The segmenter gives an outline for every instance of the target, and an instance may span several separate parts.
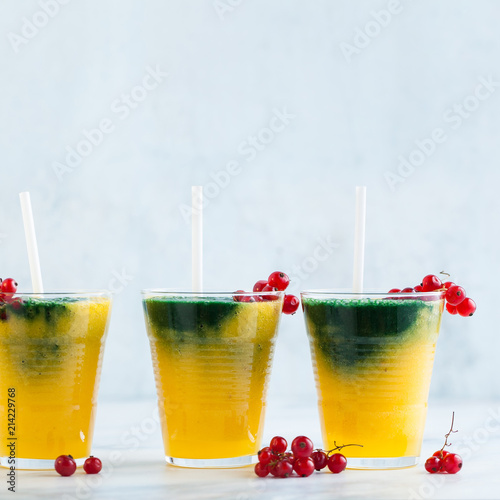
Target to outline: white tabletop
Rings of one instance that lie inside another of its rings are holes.
[[[336,475],[327,472],[315,473],[308,478],[277,479],[270,476],[262,479],[254,475],[253,468],[200,470],[178,468],[165,465],[159,425],[156,420],[156,409],[154,400],[132,402],[100,403],[96,428],[94,454],[102,459],[104,467],[99,475],[88,476],[80,468],[72,477],[59,477],[55,471],[17,471],[15,496],[8,496],[6,480],[0,482],[0,498],[30,499],[45,498],[66,500],[81,499],[165,498],[186,499],[229,499],[244,500],[257,498],[276,499],[332,498],[409,499],[500,499],[500,484],[498,462],[500,447],[500,402],[430,402],[421,463],[414,468],[385,471],[370,471],[348,470]],[[308,404],[304,409],[275,405],[269,407],[265,436],[266,442],[275,434],[283,435],[290,441],[298,434],[308,434],[317,446],[321,444],[316,409]],[[423,461],[441,446],[444,434],[448,431],[452,409],[456,412],[456,428],[460,431],[453,435],[451,451],[460,452],[464,460],[463,470],[455,475],[430,475],[423,469]]]

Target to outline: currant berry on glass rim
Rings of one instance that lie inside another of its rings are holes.
[[[265,292],[261,295],[245,296],[243,290],[236,290],[233,295],[233,300],[237,302],[251,302],[274,301],[278,299],[278,295],[268,292],[277,292],[286,290],[290,283],[290,279],[284,272],[276,271],[271,273],[267,280],[259,280],[253,285],[253,293]],[[294,295],[286,294],[284,297],[282,311],[285,314],[294,314],[298,309],[300,302],[298,298]]]
[[[463,317],[472,316],[476,310],[476,303],[469,297],[467,297],[465,289],[451,281],[442,282],[438,276],[430,274],[424,277],[419,285],[412,287],[408,287],[401,289],[393,288],[387,293],[391,294],[421,292],[444,292],[445,303],[445,307],[448,312],[453,315],[458,314]],[[427,297],[415,297],[422,300],[429,300]],[[440,273],[449,276],[447,273],[442,272]]]
[[[453,430],[454,418],[454,413],[453,411],[451,426],[449,432],[445,436],[445,442],[442,448],[434,453],[434,454],[425,461],[425,468],[430,474],[439,473],[445,473],[454,474],[460,471],[463,463],[462,459],[459,454],[452,453],[444,449],[446,447],[451,445],[453,443],[448,443],[448,439],[451,434],[459,431]]]

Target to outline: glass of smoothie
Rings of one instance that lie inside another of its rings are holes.
[[[318,395],[318,403],[325,450],[333,449],[336,445],[357,444],[343,449],[350,468],[373,469],[398,468],[416,465],[419,458],[427,410],[427,402],[435,351],[444,303],[444,292],[399,293],[395,294],[373,293],[346,293],[331,291],[307,291],[302,293],[302,303],[311,351]]]
[[[58,293],[17,294],[14,298],[0,301],[0,423],[0,465],[9,467],[14,457],[17,469],[53,469],[55,459],[62,454],[71,454],[80,466],[90,454],[92,442],[99,380],[111,303],[110,295],[106,292]]]
[[[267,389],[283,302],[283,292],[213,293],[180,292],[161,290],[144,290],[143,304],[155,375],[164,446],[167,463],[187,467],[237,467],[253,463],[260,446],[263,428]]]

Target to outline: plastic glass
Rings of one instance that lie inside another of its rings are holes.
[[[308,291],[301,294],[317,389],[320,418],[325,449],[333,449],[336,445],[351,444],[362,445],[343,448],[342,453],[348,458],[348,468],[373,469],[401,468],[415,465],[419,459],[427,410],[427,402],[436,345],[444,303],[444,292],[402,294],[366,293],[346,293],[331,291]]]
[[[16,294],[14,301],[0,302],[0,465],[6,467],[14,466],[18,469],[53,469],[55,458],[62,454],[71,454],[80,466],[90,454],[92,442],[99,380],[111,303],[110,295],[106,292],[55,292],[39,294]]]
[[[237,467],[253,463],[260,446],[263,429],[267,389],[283,301],[283,292],[271,293],[243,293],[236,296],[232,293],[198,293],[147,290],[143,292],[143,304],[154,369],[165,454],[167,463],[187,467]]]

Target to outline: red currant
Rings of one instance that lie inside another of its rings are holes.
[[[428,275],[423,278],[422,283],[423,291],[426,292],[434,291],[439,289],[443,287],[443,285],[441,281],[437,276],[433,275]]]
[[[71,476],[75,472],[77,467],[75,461],[71,455],[60,455],[55,461],[54,467],[57,472],[62,476]]]
[[[4,293],[16,293],[18,284],[14,279],[10,278],[6,278],[6,279],[2,281],[0,287],[0,291]]]
[[[102,463],[100,459],[96,457],[92,456],[90,456],[90,457],[86,459],[83,466],[84,470],[87,474],[96,474],[100,472],[102,468]]]
[[[445,450],[438,450],[432,455],[439,458],[442,460],[449,454],[449,452]]]
[[[320,450],[316,450],[318,451],[313,452],[311,456],[312,460],[313,460],[315,469],[319,471],[326,467],[327,465],[328,459],[327,454]]]
[[[293,472],[293,465],[289,460],[285,459],[286,460],[280,460],[276,466],[277,477],[284,478],[286,478],[290,476]]]
[[[400,293],[401,291],[401,290],[397,288],[393,288],[387,293],[391,294],[392,293]]]
[[[410,287],[406,287],[401,290],[401,293],[414,293],[414,288]]]
[[[268,281],[269,285],[277,288],[278,290],[283,291],[287,288],[290,282],[289,278],[285,273],[276,271],[277,272],[274,272],[269,276]]]
[[[271,439],[270,444],[270,450],[276,454],[283,453],[286,451],[288,443],[287,443],[286,439],[280,436],[276,436]]]
[[[262,294],[262,299],[266,301],[273,301],[278,299],[278,295],[267,293],[269,294],[263,295]],[[262,289],[262,292],[274,292],[278,291],[276,287],[273,287],[268,284]]]
[[[235,290],[237,291],[233,292],[233,300],[236,302],[243,302],[245,298],[245,296],[243,295],[239,295],[237,294],[244,293],[246,292],[243,290]]]
[[[264,465],[268,465],[271,461],[272,460],[276,458],[275,454],[272,451],[270,447],[265,447],[258,452],[258,459],[260,463]]]
[[[457,311],[460,316],[465,316],[463,317],[472,316],[476,310],[476,306],[475,302],[471,299],[467,297],[457,306]]]
[[[466,292],[462,287],[457,285],[452,285],[447,291],[445,295],[446,300],[450,305],[458,306],[466,297]]]
[[[293,453],[296,458],[303,458],[310,457],[313,451],[314,447],[313,443],[308,437],[304,436],[297,436],[293,441],[291,445],[291,449]]]
[[[418,285],[414,287],[414,291],[417,292],[423,292],[423,287],[420,285]]]
[[[269,467],[268,465],[264,465],[260,462],[258,462],[255,466],[254,470],[256,475],[260,477],[266,477],[269,473]]]
[[[430,474],[436,473],[440,471],[442,467],[442,461],[439,457],[435,456],[431,456],[433,457],[428,458],[425,463],[425,468]]]
[[[347,463],[346,457],[340,453],[335,453],[329,456],[327,465],[329,469],[332,473],[339,473],[345,470]]]
[[[447,290],[452,286],[456,284],[455,283],[450,281],[448,281],[444,283],[443,287]]]
[[[299,476],[304,477],[308,477],[313,473],[315,469],[315,465],[313,459],[308,457],[303,458],[299,458],[295,460],[294,466],[294,470]]]
[[[463,463],[462,459],[459,454],[450,453],[444,458],[443,465],[443,469],[450,474],[454,474],[460,471],[462,467]]]
[[[271,474],[276,477],[279,477],[279,472],[277,468],[279,461],[277,460],[270,462],[267,467],[268,467],[270,474]]]
[[[265,280],[258,280],[253,287],[253,291],[255,292],[259,292],[263,290],[263,288],[269,283]]]
[[[450,314],[455,315],[457,314],[457,306],[446,303],[446,309]]]
[[[299,306],[300,302],[298,298],[296,296],[287,294],[284,298],[283,306],[282,310],[284,314],[295,314]]]

